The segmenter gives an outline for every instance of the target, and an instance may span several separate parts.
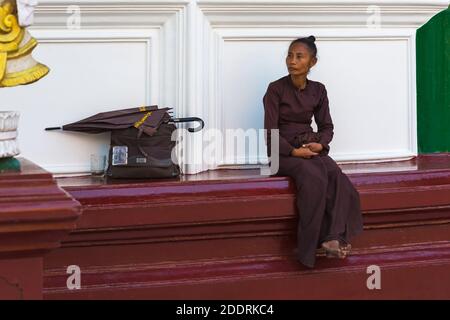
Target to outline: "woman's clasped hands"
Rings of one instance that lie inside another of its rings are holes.
[[[303,144],[302,147],[293,149],[291,156],[298,157],[306,158],[308,159],[319,154],[319,152],[323,150],[323,148],[322,144],[313,142],[311,143]]]

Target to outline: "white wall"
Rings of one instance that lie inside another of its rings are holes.
[[[27,86],[0,89],[0,110],[19,110],[21,114],[19,141],[23,156],[56,173],[84,172],[89,170],[90,153],[107,153],[109,134],[93,135],[64,132],[44,132],[45,127],[69,123],[102,111],[152,104],[174,108],[176,116],[199,116],[205,120],[207,128],[217,128],[222,131],[228,128],[263,128],[262,98],[269,83],[287,74],[284,59],[289,41],[300,36],[316,35],[320,61],[310,75],[311,79],[321,81],[327,86],[335,129],[330,155],[338,161],[387,160],[408,157],[416,154],[415,30],[436,13],[446,8],[449,2],[442,0],[367,1],[363,0],[281,1],[190,0],[182,1],[122,1],[92,0],[70,1],[48,0],[40,2],[31,32],[40,42],[34,53],[35,58],[52,68],[49,75],[37,83]],[[202,133],[190,134],[187,143],[189,161],[197,164],[183,166],[186,173],[193,173],[219,166],[231,165],[235,159],[224,152],[212,166],[202,162],[205,145]],[[71,14],[67,10],[69,5],[78,5],[81,11],[81,29],[67,29]],[[367,28],[367,21],[374,12],[366,9],[377,4],[381,14],[381,28]],[[265,150],[261,150],[239,155],[237,160],[265,163]]]

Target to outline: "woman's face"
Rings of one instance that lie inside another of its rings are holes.
[[[288,69],[289,74],[296,76],[301,75],[307,75],[311,67],[314,66],[317,61],[316,57],[312,57],[310,52],[305,44],[301,43],[296,43],[290,47],[286,59],[286,65]]]

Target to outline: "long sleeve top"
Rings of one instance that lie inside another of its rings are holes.
[[[263,98],[264,110],[264,127],[267,131],[266,140],[268,157],[271,153],[271,129],[279,129],[279,154],[285,156],[290,156],[293,149],[300,147],[295,142],[295,137],[306,132],[313,132],[311,125],[313,115],[321,137],[319,143],[322,144],[325,150],[329,151],[329,144],[333,137],[333,131],[334,127],[330,113],[326,87],[322,83],[307,79],[306,87],[302,90],[296,87],[289,74],[269,84],[267,91]]]

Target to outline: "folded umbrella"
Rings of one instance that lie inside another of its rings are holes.
[[[183,118],[172,118],[170,114],[172,108],[164,108],[158,109],[158,105],[154,105],[137,108],[131,108],[100,113],[76,122],[64,125],[61,127],[53,127],[45,128],[45,130],[56,130],[60,129],[70,131],[74,131],[90,133],[99,133],[108,131],[124,129],[132,127],[138,129],[139,135],[143,132],[151,136],[156,132],[162,123],[173,123],[197,121],[201,123],[200,127],[195,129],[189,128],[189,132],[194,132],[202,129],[204,126],[203,120],[195,117]]]

